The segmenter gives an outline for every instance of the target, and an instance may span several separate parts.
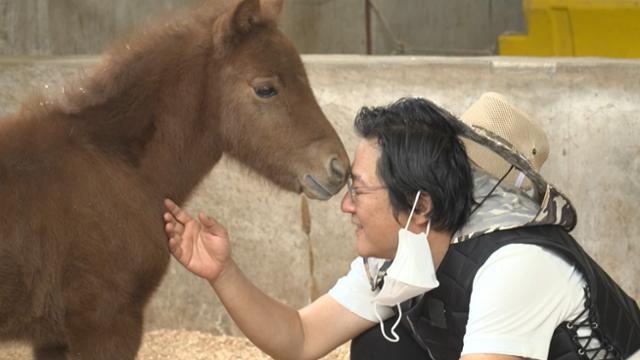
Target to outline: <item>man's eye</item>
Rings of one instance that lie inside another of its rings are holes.
[[[254,91],[258,97],[266,99],[276,96],[278,93],[276,89],[272,86],[266,85],[265,85],[254,88]]]

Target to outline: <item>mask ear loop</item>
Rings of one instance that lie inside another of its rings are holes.
[[[391,334],[394,338],[389,337],[386,333],[384,327],[384,323],[381,318],[377,310],[377,304],[374,303],[374,311],[376,316],[379,321],[381,331],[383,336],[386,340],[390,342],[395,343],[399,341],[399,336],[395,331],[401,320],[402,316],[402,310],[400,304],[396,305],[398,309],[398,317],[397,319],[391,328]],[[407,230],[421,194],[421,191],[419,190],[416,195],[409,217],[404,229]],[[427,227],[427,234],[430,226],[430,221]]]
[[[408,219],[404,229],[407,230],[414,212],[417,205],[417,203],[421,194],[421,191],[419,190],[416,195],[411,211]]]
[[[379,321],[381,331],[384,338],[388,341],[393,343],[397,343],[400,339],[398,335],[395,330],[399,324],[402,317],[402,310],[399,303],[396,305],[398,309],[398,317],[396,321],[392,327],[391,328],[391,333],[394,337],[395,338],[390,338],[386,333],[384,327],[384,323],[381,318],[377,310],[377,304],[374,303],[374,311],[376,316]]]
[[[416,207],[421,194],[421,191],[419,190],[415,198],[412,209],[410,213],[409,217],[404,229],[407,230]],[[426,231],[426,235],[427,239],[430,231],[430,224],[431,226],[430,217],[429,219]]]

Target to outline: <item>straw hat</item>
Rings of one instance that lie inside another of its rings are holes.
[[[482,95],[461,117],[462,121],[476,131],[482,131],[486,135],[490,135],[514,150],[527,161],[532,170],[538,173],[549,153],[549,143],[545,132],[535,121],[510,103],[500,94],[493,92],[489,92]],[[509,170],[512,165],[494,151],[482,144],[463,138],[469,157],[476,165],[498,179],[502,178]],[[514,168],[504,180],[503,183],[511,186],[520,187],[526,190],[531,189],[531,183],[524,172],[514,163]]]

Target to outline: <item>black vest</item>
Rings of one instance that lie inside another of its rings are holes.
[[[640,348],[640,311],[635,301],[624,293],[622,289],[610,278],[567,232],[559,226],[533,226],[485,234],[458,244],[451,245],[437,272],[439,287],[427,293],[420,299],[405,303],[402,307],[409,307],[401,323],[408,327],[417,342],[436,360],[459,359],[463,346],[463,339],[466,329],[473,281],[478,270],[493,252],[508,244],[535,244],[554,251],[576,267],[585,277],[587,298],[585,311],[589,311],[589,320],[579,323],[575,320],[562,323],[556,328],[551,341],[548,359],[588,359],[604,355],[606,359],[625,359]],[[592,336],[598,338],[602,345],[600,350],[587,350],[580,345],[580,339],[577,334],[577,328],[589,326],[592,330]]]

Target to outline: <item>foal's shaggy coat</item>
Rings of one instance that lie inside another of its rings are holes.
[[[324,200],[337,192],[345,182],[348,162],[343,146],[314,99],[299,56],[288,40],[277,30],[275,22],[282,5],[280,0],[246,0],[207,4],[188,16],[124,41],[113,48],[91,76],[63,90],[56,99],[44,95],[25,104],[20,112],[0,121],[0,195],[4,211],[0,226],[0,340],[17,339],[32,342],[36,359],[134,359],[141,340],[144,307],[168,266],[169,254],[163,229],[163,198],[168,197],[181,203],[225,152],[289,191],[301,192]]]

